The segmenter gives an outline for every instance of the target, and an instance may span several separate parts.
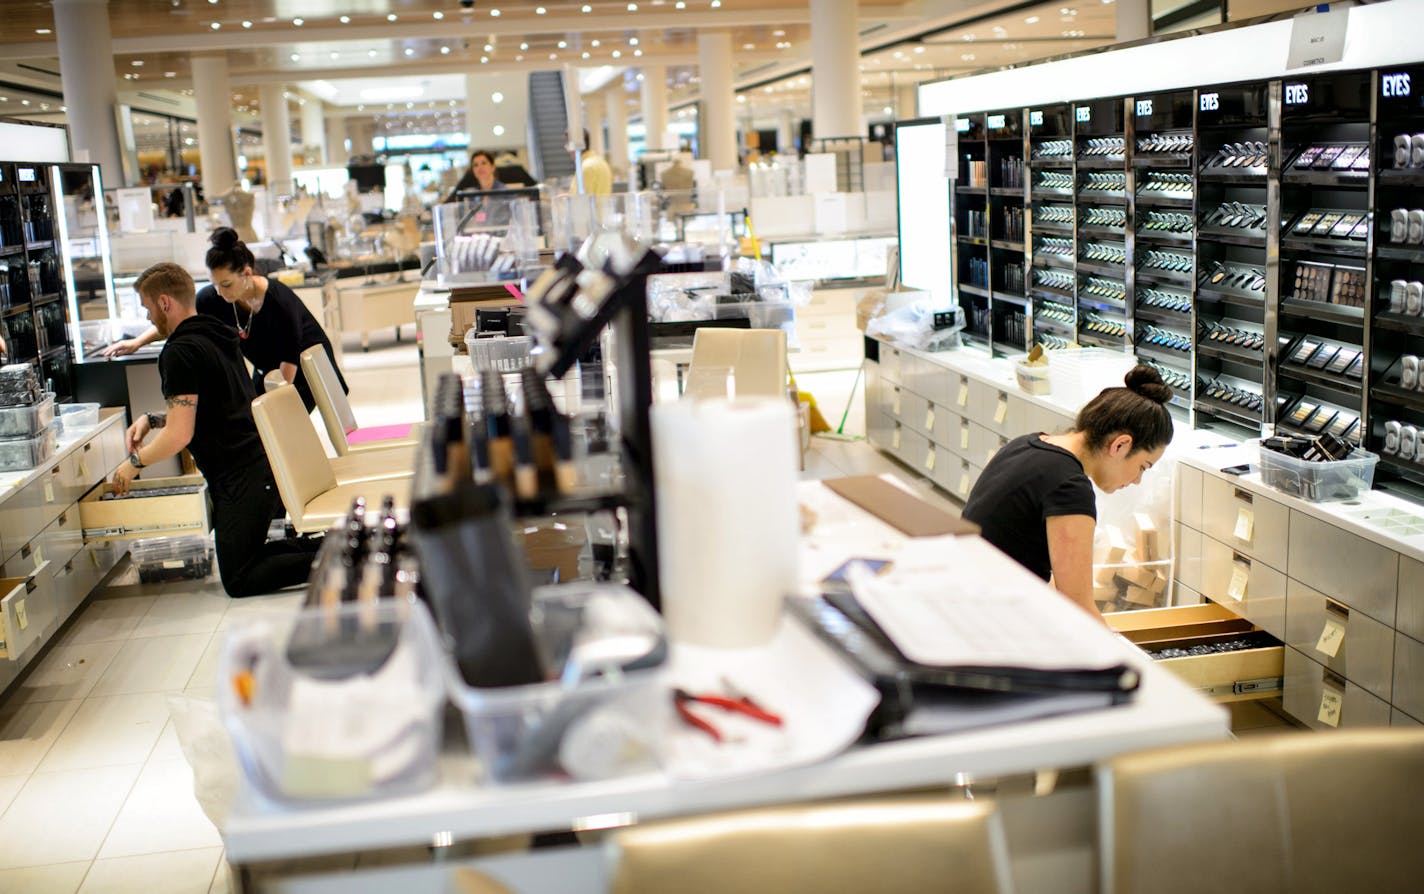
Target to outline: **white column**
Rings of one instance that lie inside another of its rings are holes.
[[[300,109],[301,143],[304,148],[316,147],[315,164],[328,164],[330,158],[327,146],[324,110],[324,102],[308,95]]]
[[[375,154],[374,139],[376,132],[375,120],[370,117],[347,118],[348,135],[351,142],[350,154],[353,156],[358,155],[371,156]]]
[[[778,112],[777,121],[777,154],[783,156],[796,153],[795,141],[796,137],[796,117],[793,111],[789,109],[783,109]]]
[[[628,170],[630,159],[628,132],[627,95],[620,77],[612,87],[608,89],[605,99],[609,132],[608,139],[608,161],[613,169],[623,171]]]
[[[701,32],[698,36],[698,56],[701,100],[703,111],[699,141],[703,157],[708,158],[714,171],[735,169],[738,163],[737,156],[735,106],[733,85],[731,35],[726,32]]]
[[[284,84],[264,84],[260,89],[266,181],[269,189],[275,193],[290,192],[292,181],[292,162],[291,119]]]
[[[862,135],[856,0],[810,0],[813,104],[812,135],[819,139]]]
[[[1121,42],[1142,40],[1151,36],[1152,30],[1150,0],[1117,0],[1115,8],[1116,18],[1116,41]]]
[[[103,183],[112,187],[125,184],[115,113],[117,102],[117,85],[107,0],[54,0],[53,5],[64,101],[72,146],[75,151],[87,153],[89,160],[101,166]]]
[[[465,78],[465,91],[466,127],[470,137],[469,149],[471,153],[483,147],[487,138],[492,135],[489,111],[492,100],[487,90],[487,86],[479,76],[467,74]]]
[[[584,106],[583,119],[584,128],[589,131],[589,144],[587,148],[606,159],[608,154],[604,134],[605,102],[603,93],[593,93],[582,96]]]
[[[236,173],[228,62],[224,53],[211,54],[193,53],[191,59],[203,188],[209,198],[224,194],[236,184]]]
[[[345,144],[347,137],[347,119],[340,117],[327,117],[324,122],[325,128],[326,163],[330,165],[345,165],[349,154]]]
[[[666,69],[664,65],[646,65],[640,70],[643,75],[641,98],[642,98],[642,115],[646,133],[645,146],[647,150],[658,150],[674,148],[666,144],[666,133],[668,124],[667,111]]]
[[[897,120],[904,120],[911,119],[917,116],[917,109],[918,87],[914,82],[896,85],[894,92],[894,115]]]

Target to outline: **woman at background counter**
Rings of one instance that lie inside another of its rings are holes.
[[[1173,423],[1166,406],[1173,393],[1154,369],[1139,365],[1127,373],[1124,386],[1105,389],[1081,409],[1072,429],[1062,434],[1033,433],[1013,439],[994,455],[973,487],[961,515],[980,526],[985,539],[1035,573],[1087,611],[1101,617],[1093,599],[1093,545],[1096,523],[1096,500],[1093,485],[1108,493],[1139,483],[1144,472],[1158,462],[1173,437]]]

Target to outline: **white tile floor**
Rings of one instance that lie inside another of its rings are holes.
[[[205,581],[142,586],[130,570],[97,594],[24,678],[0,699],[0,892],[30,894],[181,894],[228,891],[220,837],[199,806],[166,700],[173,695],[211,697],[220,637],[229,625],[266,613],[290,611],[301,598],[295,593],[230,601],[214,576]],[[375,338],[369,354],[350,344],[343,363],[358,421],[369,426],[419,417],[420,393],[413,339],[408,326],[405,341]],[[894,472],[915,484],[929,500],[957,512],[957,504],[932,490],[928,481],[879,454],[862,440],[813,439],[803,478]],[[812,393],[834,428],[849,406],[844,432],[863,435],[863,402],[854,371],[800,375],[799,387]]]

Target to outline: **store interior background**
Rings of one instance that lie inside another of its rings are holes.
[[[681,148],[707,158],[714,135],[742,161],[791,154],[815,118],[811,16],[829,0],[775,10],[753,0],[562,3],[485,3],[468,12],[444,0],[303,0],[109,0],[119,139],[116,177],[105,169],[107,188],[202,180],[201,110],[194,95],[195,56],[222,57],[232,87],[224,125],[234,133],[236,172],[245,185],[263,184],[273,146],[288,147],[295,179],[344,166],[349,155],[375,153],[408,166],[417,191],[444,194],[478,147],[530,160],[529,73],[575,66],[597,146],[623,171],[647,148]],[[182,589],[145,587],[121,576],[97,598],[18,689],[0,703],[0,891],[226,891],[221,841],[196,805],[163,696],[167,693],[203,694],[224,626],[250,614],[291,609],[293,596],[230,604],[214,580]],[[1042,3],[862,2],[858,14],[860,136],[892,145],[886,124],[917,116],[917,85],[922,82],[1077,53],[1119,42],[1299,10],[1292,0],[1204,2],[1070,0]],[[0,117],[72,126],[50,7],[36,4],[10,10],[0,50]],[[384,334],[363,354],[354,335],[346,336],[346,369],[358,418],[370,426],[407,419],[423,411],[412,326],[400,342]],[[866,433],[855,366],[803,374],[799,381],[853,435]],[[905,470],[863,442],[817,441],[806,460],[806,478]],[[733,102],[707,102],[697,60],[700,43],[721,33],[731,36]],[[1233,719],[1237,734],[1281,726],[1283,720],[1247,706]],[[709,117],[713,108],[728,109],[733,139]],[[923,478],[916,483],[927,498],[952,507]],[[668,137],[648,139],[649,108]],[[626,120],[626,142],[615,137]]]

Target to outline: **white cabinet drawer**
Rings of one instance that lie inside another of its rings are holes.
[[[1400,555],[1399,564],[1398,595],[1395,626],[1399,631],[1424,642],[1424,563]]]
[[[951,370],[947,370],[945,405],[966,417],[972,415],[972,382],[966,375]]]
[[[981,469],[964,459],[947,451],[942,446],[937,448],[936,465],[934,480],[944,490],[962,502],[966,500],[979,476]]]
[[[1424,723],[1414,719],[1406,714],[1394,708],[1391,712],[1391,720],[1390,725],[1393,727],[1400,727],[1413,728],[1424,727]]]
[[[913,389],[937,405],[951,406],[956,396],[951,385],[951,379],[956,377],[943,366],[931,360],[917,357],[916,375],[913,385]]]
[[[132,485],[133,497],[119,500],[101,500],[109,488],[107,484],[90,492],[79,502],[78,509],[85,540],[89,541],[196,533],[205,533],[210,527],[207,510],[207,485],[201,474],[144,480],[135,480]],[[187,493],[147,497],[141,495],[146,489],[195,488]]]
[[[976,423],[969,423],[969,436],[970,448],[966,458],[972,462],[981,466],[986,465],[989,461],[1007,441],[1005,437]]]
[[[817,289],[812,291],[809,301],[797,310],[798,317],[803,313],[821,314],[826,313],[847,313],[854,319],[857,303],[866,293],[867,289]]]
[[[1155,663],[1220,702],[1273,697],[1278,693],[1283,671],[1283,646],[1262,636],[1227,606],[1207,603],[1109,613],[1104,616],[1105,623],[1143,650],[1159,650],[1165,648],[1187,648],[1200,643],[1234,640],[1249,636],[1267,641],[1253,648],[1157,659]]]
[[[934,440],[954,452],[959,444],[961,427],[964,423],[963,417],[952,410],[942,405],[936,405],[934,409],[936,416],[934,431]]]
[[[893,449],[894,455],[902,462],[913,469],[918,470],[924,469],[926,456],[930,448],[930,442],[926,436],[900,423],[898,427],[898,446]]]
[[[1202,530],[1203,490],[1203,474],[1201,470],[1190,467],[1182,463],[1177,463],[1175,468],[1176,482],[1177,516],[1181,524],[1186,525],[1198,531]]]
[[[1202,492],[1202,529],[1204,533],[1255,559],[1259,560],[1280,571],[1285,571],[1290,513],[1285,505],[1252,493],[1214,475],[1204,475]]]
[[[1391,702],[1400,709],[1417,718],[1424,718],[1424,644],[1398,632],[1395,637]]]
[[[830,315],[824,316],[803,316],[798,310],[795,328],[799,338],[827,337],[832,335],[841,336],[856,336],[860,334],[853,316]]]
[[[882,381],[898,384],[904,383],[902,362],[903,352],[899,349],[882,342],[879,349]]]
[[[965,418],[948,411],[948,423],[937,433],[936,440],[943,445],[952,453],[966,460],[976,461],[978,465],[983,465],[982,456],[975,456],[975,429],[979,428]]]
[[[1348,607],[1291,578],[1287,587],[1287,643],[1384,700],[1391,699],[1395,631],[1360,612],[1351,612]]]
[[[928,433],[927,419],[930,409],[929,402],[923,397],[909,390],[907,386],[891,386],[888,403],[891,416],[903,424],[917,431]]]
[[[1177,524],[1174,528],[1176,535],[1175,551],[1176,559],[1176,580],[1195,591],[1200,592],[1203,588],[1204,538],[1200,532]]]
[[[1391,706],[1352,682],[1330,670],[1295,649],[1287,647],[1285,651],[1283,705],[1286,711],[1298,720],[1315,729],[1381,727],[1390,725]],[[1327,689],[1341,700],[1334,725],[1321,719],[1327,705],[1324,696]]]
[[[1309,583],[1316,590],[1393,627],[1396,615],[1396,589],[1399,577],[1398,553],[1301,512],[1292,511],[1290,522],[1290,552],[1288,572],[1292,578]]]
[[[24,576],[0,578],[0,630],[0,656],[15,662],[42,642],[46,620],[49,614],[45,608],[44,595],[41,591],[42,578],[39,573]]]
[[[999,434],[1013,436],[1023,433],[1025,401],[1006,390],[983,382],[970,381],[971,414],[975,421]]]
[[[1211,600],[1222,605],[1246,618],[1278,639],[1286,639],[1286,575],[1210,537],[1203,537],[1203,551],[1202,594]]]

